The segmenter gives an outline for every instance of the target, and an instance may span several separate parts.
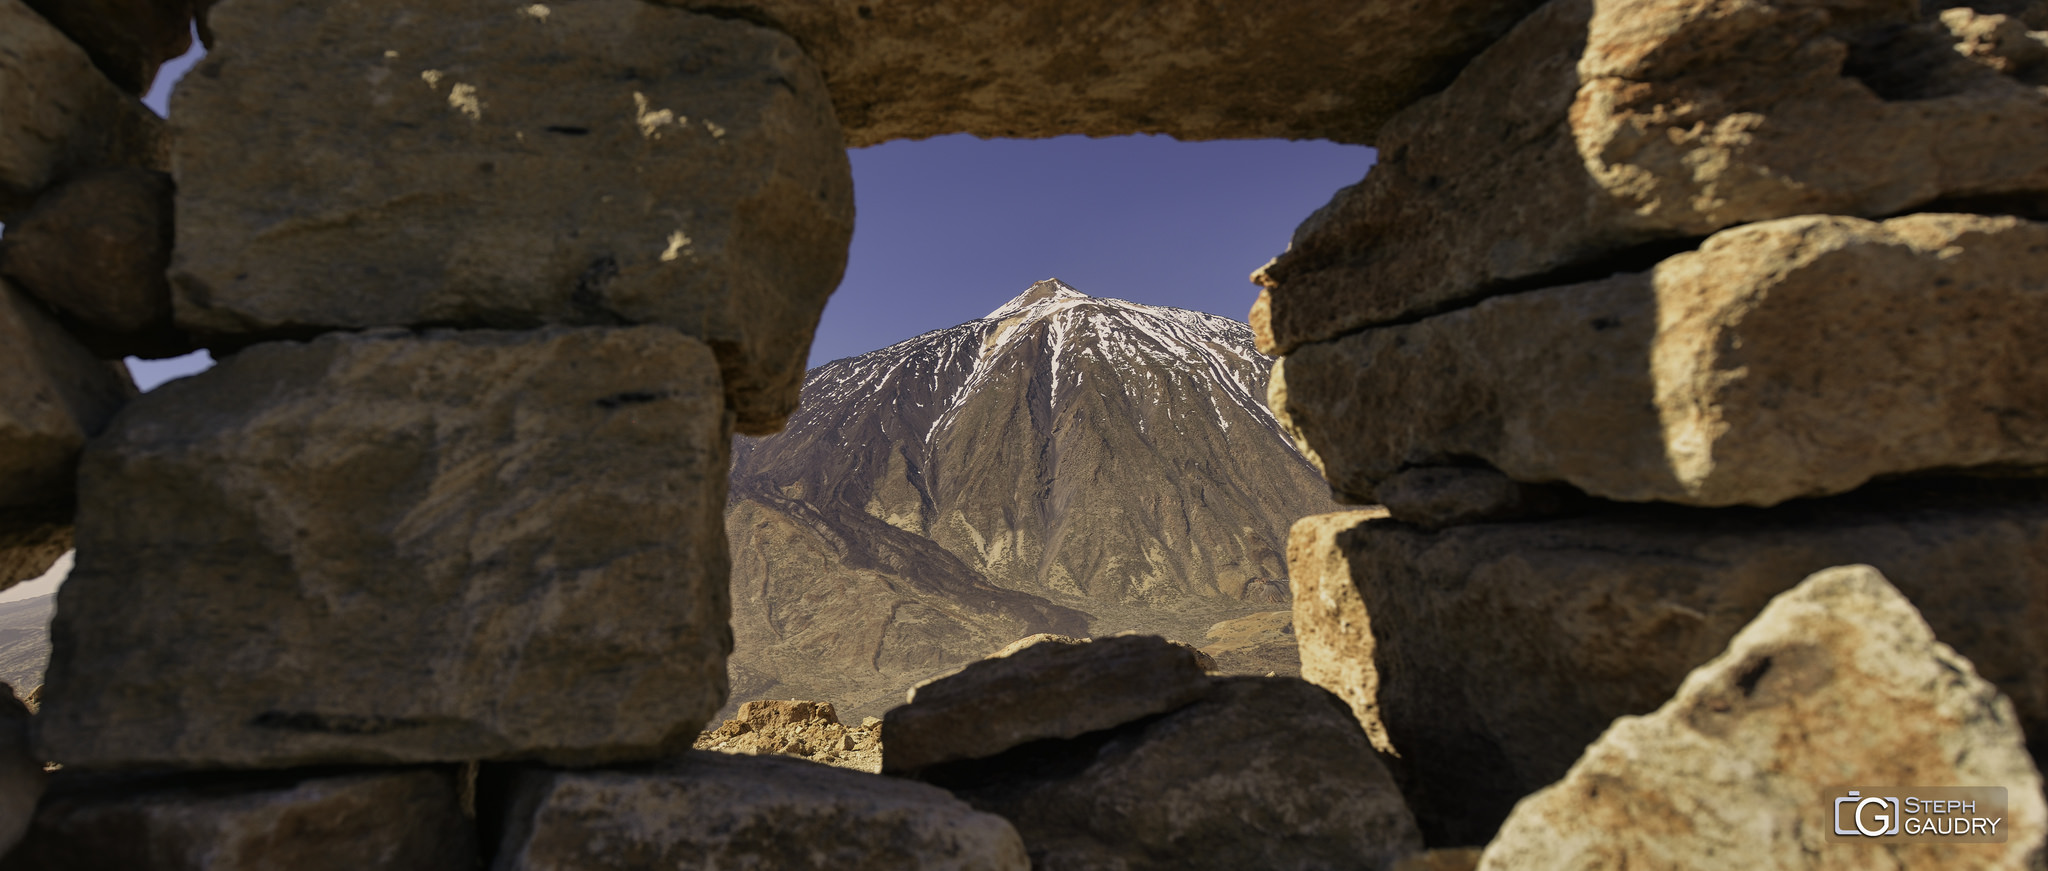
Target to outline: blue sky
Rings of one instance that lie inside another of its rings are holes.
[[[1251,141],[1183,143],[1165,137],[1061,138],[1045,140],[989,140],[951,136],[912,142],[893,142],[851,152],[858,219],[846,276],[823,315],[812,353],[812,365],[879,348],[918,334],[982,316],[1039,279],[1057,276],[1086,293],[1196,309],[1243,321],[1257,293],[1246,276],[1284,248],[1293,228],[1341,187],[1361,180],[1374,158],[1371,149],[1323,142]],[[211,364],[203,354],[172,361],[130,361],[144,389]],[[165,67],[145,102],[164,113],[171,85],[199,58],[196,52]]]

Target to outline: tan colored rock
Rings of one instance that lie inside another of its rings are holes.
[[[695,742],[695,749],[742,755],[778,755],[799,758],[839,767],[875,773],[880,772],[882,752],[879,718],[866,718],[858,727],[842,724],[832,703],[797,700],[755,700],[740,704],[736,716],[726,720],[717,728],[705,731]]]
[[[1320,2],[1159,4],[1119,0],[1004,0],[994,3],[950,0],[665,0],[668,4],[741,16],[789,32],[820,62],[851,147],[964,132],[986,137],[1108,136],[1159,132],[1184,140],[1247,138],[1312,138],[1366,144],[1389,115],[1447,82],[1461,64],[1538,4],[1532,0],[1457,0],[1428,7]]]
[[[188,354],[193,348],[172,326],[171,294],[165,273],[171,255],[174,188],[167,174],[139,168],[121,168],[84,174],[53,189],[0,237],[0,276],[74,321],[71,327],[99,357],[119,358],[131,355],[158,358]]]
[[[910,774],[943,762],[990,756],[1032,741],[1072,738],[1179,708],[1195,701],[1209,689],[1201,652],[1156,636],[1126,635],[1085,641],[1044,634],[910,690],[906,704],[888,711],[883,718],[884,773]]]
[[[1486,850],[1479,868],[1494,871],[1557,869],[1835,869],[1910,868],[2039,869],[2048,854],[2048,802],[2009,703],[1922,620],[1909,601],[1867,565],[1821,571],[1777,598],[1715,658],[1690,674],[1670,701],[1648,716],[1619,718],[1559,782],[1521,802]],[[2002,814],[1979,808],[1984,818],[2001,817],[2004,843],[1830,843],[1834,809],[1828,799],[1860,787],[2003,786],[2008,804]]]
[[[168,141],[162,121],[133,96],[123,92],[96,69],[86,52],[20,0],[0,0],[0,221],[9,221],[28,207],[42,190],[72,174],[105,166],[139,166],[156,169],[167,169]]]
[[[1161,716],[1072,740],[1031,745],[994,758],[934,768],[933,779],[979,808],[1013,820],[1040,871],[1116,868],[1128,871],[1232,871],[1240,869],[1381,868],[1422,847],[1414,821],[1386,769],[1341,703],[1325,691],[1294,678],[1219,678],[1201,701]]]
[[[36,514],[31,523],[65,517],[75,494],[74,470],[86,440],[97,433],[136,392],[122,365],[101,362],[73,339],[41,307],[7,283],[0,280],[0,513],[25,512]]]
[[[762,27],[623,0],[514,5],[490,0],[353,0],[310,7],[290,0],[238,0],[210,12],[219,41],[178,91],[178,240],[172,270],[178,322],[216,344],[236,345],[261,337],[296,337],[314,329],[389,326],[529,327],[539,324],[668,324],[717,350],[742,433],[773,432],[795,406],[813,328],[844,267],[853,207],[849,166],[823,83],[794,40]]]
[[[1211,627],[1205,637],[1202,652],[1211,657],[1216,664],[1212,671],[1234,675],[1298,676],[1300,666],[1292,610],[1261,613],[1219,622]]]
[[[160,65],[185,53],[191,46],[192,0],[23,0],[29,6],[84,49],[102,73],[126,91],[140,96],[148,91]]]
[[[1798,503],[1766,511],[1617,507],[1604,514],[1550,521],[1460,526],[1433,533],[1384,519],[1371,510],[1307,518],[1296,525],[1290,549],[1304,675],[1345,698],[1380,748],[1399,754],[1391,764],[1432,845],[1483,845],[1518,799],[1558,779],[1617,716],[1647,713],[1669,698],[1688,672],[1715,656],[1775,596],[1819,569],[1860,559],[1881,569],[1919,608],[1938,635],[1976,663],[1980,674],[2012,699],[2021,724],[2037,743],[2048,737],[2048,591],[2048,488],[1963,482],[1945,486],[1871,488],[1853,498]]]
[[[1478,847],[1436,849],[1414,854],[1395,863],[1390,871],[1475,871],[1483,853]]]
[[[998,816],[977,812],[935,787],[788,759],[693,752],[658,767],[625,771],[526,771],[512,785],[512,813],[492,868],[496,871],[550,871],[659,868],[692,871],[723,869],[812,869],[838,871],[1025,871],[1030,865],[1015,828]]]
[[[2048,226],[2006,217],[1922,213],[1881,222],[1815,215],[1748,225],[1718,233],[1694,252],[1674,256],[1649,271],[1492,299],[1471,308],[1300,348],[1277,366],[1271,406],[1315,454],[1339,498],[1369,503],[1380,484],[1407,467],[1478,457],[1520,482],[1561,481],[1607,499],[1715,506],[1758,505],[1849,491],[1874,478],[1935,469],[2040,468],[2048,464],[2048,371],[2033,364],[2034,350],[2048,343]]]
[[[394,871],[441,871],[471,867],[476,860],[474,821],[464,818],[454,777],[447,770],[413,770],[320,777],[286,774],[223,776],[185,781],[97,778],[60,774],[21,847],[0,861],[3,871],[66,871],[91,868],[142,871],[276,871],[357,871],[372,868]]]
[[[1343,190],[1296,231],[1290,249],[1254,277],[1265,289],[1250,318],[1265,351],[1279,354],[1367,327],[1438,311],[1533,283],[1553,285],[1636,269],[1717,230],[1743,223],[1816,213],[1878,217],[1959,200],[2042,195],[2048,185],[2048,67],[2016,62],[2048,49],[2048,35],[2006,18],[1955,8],[1916,24],[1922,4],[1911,0],[1759,0],[1732,5],[1706,0],[1554,0],[1473,62],[1449,88],[1403,111],[1374,140],[1381,158],[1362,183]],[[1988,27],[2012,37],[1993,45],[1982,37]]]
[[[328,335],[309,343],[260,344],[143,396],[94,444],[81,468],[79,554],[55,621],[39,749],[70,767],[280,767],[318,764],[533,759],[577,765],[663,757],[686,749],[724,701],[728,596],[722,520],[730,429],[711,352],[701,342],[662,327]]]

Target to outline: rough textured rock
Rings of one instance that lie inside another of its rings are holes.
[[[101,357],[116,358],[134,355],[158,359],[190,352],[191,346],[172,326],[171,294],[165,275],[172,247],[173,184],[167,174],[139,168],[122,168],[84,174],[48,192],[19,220],[9,223],[0,241],[0,275],[73,321],[69,325]]]
[[[1316,455],[1339,497],[1369,503],[1378,485],[1406,467],[1478,457],[1520,482],[1563,481],[1600,497],[1714,506],[1757,505],[1849,491],[1876,477],[1938,469],[2042,466],[2048,462],[2048,373],[2031,360],[2048,338],[2048,225],[2007,217],[1923,213],[1877,223],[1846,217],[1810,216],[1747,225],[1711,236],[1699,250],[1669,258],[1647,272],[1496,298],[1463,310],[1300,348],[1279,365],[1270,403]]]
[[[1000,817],[975,811],[935,787],[788,759],[693,752],[660,767],[617,771],[532,771],[521,773],[514,782],[509,823],[493,866],[494,871],[568,871],[572,869],[801,869],[859,871],[1024,871],[1030,866],[1015,828]]]
[[[1020,649],[1009,650],[912,689],[907,703],[884,714],[884,772],[912,773],[942,762],[990,756],[1034,740],[1071,738],[1183,707],[1201,697],[1210,685],[1197,650],[1154,636],[1128,635],[1085,641],[1048,636]]]
[[[46,786],[46,778],[43,763],[31,754],[29,728],[31,712],[10,687],[0,683],[0,855],[4,855],[18,844],[28,830]]]
[[[192,0],[24,0],[28,5],[80,46],[111,82],[138,96],[147,92],[161,64],[185,53],[191,45]]]
[[[0,513],[67,514],[75,493],[74,469],[87,438],[97,434],[135,392],[123,366],[102,362],[71,338],[40,306],[5,282],[0,280]],[[30,517],[30,525],[52,518]]]
[[[1176,711],[1075,740],[1037,742],[994,757],[932,768],[929,777],[978,807],[1014,821],[1039,871],[1116,868],[1125,871],[1234,871],[1238,869],[1381,868],[1422,846],[1414,821],[1385,768],[1339,699],[1297,678],[1218,678],[1204,699]]]
[[[1206,634],[1201,650],[1216,662],[1212,671],[1235,675],[1298,676],[1300,665],[1291,611],[1274,611],[1216,623]]]
[[[1483,853],[1479,848],[1464,847],[1435,849],[1405,857],[1394,864],[1391,871],[1475,871]]]
[[[1266,288],[1251,317],[1265,351],[1274,353],[1535,282],[1557,284],[1631,268],[1726,226],[1804,214],[1891,215],[1948,201],[2023,196],[2039,214],[2048,182],[2048,66],[2027,59],[2048,51],[2048,36],[2007,17],[1955,8],[1916,23],[1921,4],[1912,0],[1806,0],[1609,2],[1555,0],[1468,66],[1452,86],[1404,111],[1373,140],[1381,158],[1364,181],[1341,192],[1297,229],[1291,247],[1255,278]],[[1985,39],[1987,27],[2011,38]]]
[[[1227,2],[1163,4],[1124,0],[1005,0],[993,3],[952,0],[663,0],[674,5],[745,17],[789,32],[820,62],[851,146],[964,132],[984,137],[1104,136],[1160,132],[1185,140],[1229,138],[1312,138],[1367,144],[1391,114],[1449,81],[1461,64],[1538,4],[1533,0],[1459,0],[1423,8],[1393,3],[1347,4],[1308,0],[1280,3]]]
[[[50,569],[73,545],[73,530],[68,519],[34,519],[39,512],[0,516],[0,588],[39,577]]]
[[[1285,529],[1303,514],[1336,509],[1326,482],[1295,448],[1264,404],[1271,359],[1257,353],[1245,324],[1206,314],[1090,295],[1047,278],[984,317],[811,370],[800,409],[783,434],[736,443],[728,528],[734,551],[734,696],[830,699],[845,716],[879,715],[902,701],[904,688],[986,656],[1011,641],[1036,633],[1106,636],[1129,630],[1194,641],[1219,621],[1285,608]],[[1144,488],[1114,485],[1132,479],[1157,483]]]
[[[1375,495],[1395,519],[1427,528],[1439,528],[1476,522],[1520,519],[1561,513],[1581,502],[1570,487],[1523,484],[1495,470],[1475,467],[1421,466],[1397,471],[1375,487]]]
[[[95,68],[87,53],[20,0],[0,0],[0,221],[9,221],[28,207],[42,190],[73,174],[98,167],[127,165],[167,169],[168,145],[163,122],[133,96],[124,93]]]
[[[2048,492],[2038,483],[1871,488],[1853,497],[1803,502],[1768,510],[1617,507],[1609,514],[1541,522],[1463,526],[1430,533],[1361,511],[1304,520],[1296,526],[1292,550],[1303,673],[1346,699],[1379,746],[1400,754],[1391,764],[1433,845],[1483,845],[1518,798],[1557,780],[1615,717],[1649,712],[1668,699],[1689,671],[1715,656],[1776,595],[1819,569],[1860,560],[1878,567],[1918,606],[1939,637],[1976,663],[1979,673],[2009,696],[2037,750],[2048,742],[2048,597]]]
[[[1649,716],[1621,718],[1589,748],[1564,779],[1520,803],[1484,854],[1480,867],[1492,871],[1552,869],[1833,869],[1928,868],[2039,869],[2048,855],[2048,811],[2040,774],[2026,752],[2010,703],[1932,632],[1910,603],[1869,566],[1845,566],[1816,574],[1774,601],[1715,658],[1689,675],[1671,700]],[[2003,785],[2005,843],[1829,844],[1831,789],[1928,785]]]
[[[834,766],[878,773],[881,767],[880,719],[870,717],[852,728],[841,723],[831,703],[796,700],[754,700],[740,705],[736,716],[697,738],[695,749],[745,755],[779,755],[801,758]]]
[[[60,592],[39,749],[77,768],[181,766],[276,767],[317,764],[529,759],[575,764],[659,757],[686,749],[724,700],[729,635],[723,509],[730,427],[710,350],[664,326],[461,332],[330,334],[311,342],[261,344],[141,397],[91,448],[81,468],[77,566]]]
[[[239,0],[210,12],[218,45],[178,90],[178,237],[172,272],[178,322],[218,346],[348,327],[662,323],[701,339],[718,352],[741,432],[772,432],[795,406],[813,328],[843,269],[852,223],[851,171],[822,81],[795,41],[762,27],[623,0],[592,0],[526,5],[480,0],[441,0],[425,8],[405,0],[353,0],[310,7],[292,0]]]
[[[272,775],[205,778],[188,783],[59,775],[22,845],[0,862],[3,871],[65,871],[94,868],[146,871],[356,871],[373,868],[395,871],[443,871],[471,867],[476,860],[474,821],[464,818],[454,777],[447,770],[414,770],[332,776]]]

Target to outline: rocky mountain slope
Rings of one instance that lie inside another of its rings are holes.
[[[1286,607],[1285,533],[1294,518],[1333,509],[1323,480],[1286,439],[1263,403],[1270,360],[1256,352],[1248,326],[1212,315],[1088,296],[1055,279],[1039,282],[989,316],[814,369],[806,376],[801,409],[782,434],[736,443],[728,521],[734,556],[734,701],[766,697],[828,698],[851,716],[871,715],[899,702],[906,686],[1035,632],[1083,635],[1141,629],[1199,643],[1215,622]]]

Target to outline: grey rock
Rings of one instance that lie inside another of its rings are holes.
[[[823,82],[794,40],[764,27],[626,0],[509,4],[488,0],[353,0],[309,6],[290,0],[238,0],[209,12],[216,48],[182,84],[177,98],[178,236],[172,271],[178,323],[223,348],[321,329],[402,326],[525,328],[543,324],[667,324],[716,350],[741,432],[772,433],[795,407],[813,328],[843,269],[852,226],[851,172]]]
[[[46,778],[43,763],[32,755],[30,744],[31,711],[6,684],[0,684],[0,856],[14,849],[29,829],[46,786]]]
[[[1819,572],[1775,599],[1712,660],[1688,675],[1671,700],[1646,716],[1619,718],[1560,781],[1519,803],[1481,859],[1481,871],[1655,868],[1677,871],[1908,868],[2038,869],[2048,857],[2048,808],[2039,771],[2028,755],[2010,703],[1930,630],[1910,602],[1869,566],[1847,566]],[[1902,843],[1889,837],[1873,843],[1830,844],[1832,798],[1846,795],[1849,787],[2004,786],[2004,813],[1978,808],[1983,818],[2001,818],[2003,843]]]
[[[74,470],[87,439],[98,433],[136,392],[123,366],[100,361],[68,335],[42,307],[0,279],[0,513],[29,513],[29,523],[67,518],[75,493]]]
[[[1207,693],[1210,684],[1199,651],[1156,636],[1132,635],[1082,641],[1045,635],[1018,649],[1008,650],[911,689],[907,703],[883,715],[884,773],[913,773],[939,763],[990,756],[1036,740],[1072,738],[1186,706]]]
[[[1912,485],[1760,511],[1622,507],[1571,519],[1452,527],[1435,533],[1388,521],[1378,510],[1308,518],[1297,524],[1291,549],[1303,674],[1343,697],[1385,751],[1432,845],[1483,845],[1517,800],[1558,779],[1616,717],[1648,713],[1670,698],[1688,672],[1714,657],[1770,600],[1816,570],[1859,560],[1879,567],[1916,604],[1939,636],[1975,663],[1979,674],[2011,698],[2019,722],[2038,747],[2048,745],[2048,616],[2048,493],[2034,483]]]
[[[1316,458],[1341,499],[1370,503],[1379,485],[1405,467],[1478,457],[1519,482],[1562,482],[1606,499],[1714,506],[1755,505],[1847,492],[1877,478],[1944,468],[2037,472],[2048,467],[2048,373],[2030,362],[2048,338],[2048,224],[2007,217],[1929,213],[1876,222],[1837,216],[1807,216],[1752,224],[1718,233],[1695,251],[1668,258],[1647,272],[1499,297],[1467,309],[1301,347],[1278,365],[1270,403]]]
[[[162,119],[106,78],[83,50],[21,0],[0,0],[0,221],[9,221],[28,208],[44,189],[76,173],[107,166],[137,166],[155,169],[168,169],[168,139]]]
[[[1002,815],[1015,822],[1038,870],[1117,869],[1128,871],[1235,871],[1239,869],[1383,868],[1422,846],[1415,822],[1379,757],[1341,702],[1322,689],[1295,678],[1219,678],[1201,701],[1159,717],[1079,739],[1030,745],[999,757],[943,766],[930,772],[932,781],[947,786],[977,808]]]
[[[712,353],[699,341],[663,327],[327,335],[312,342],[261,344],[141,397],[90,449],[81,471],[77,566],[60,592],[39,748],[73,768],[220,767],[522,759],[581,764],[663,757],[687,748],[724,699],[728,596],[722,523],[730,426]]]
[[[475,821],[464,817],[455,778],[449,770],[413,770],[328,776],[282,774],[206,777],[188,781],[96,778],[60,774],[20,847],[0,861],[0,871],[71,871],[75,869],[122,869],[126,871],[356,871],[373,868],[394,871],[448,871],[473,867],[476,860]]]
[[[1375,488],[1375,495],[1395,519],[1432,529],[1475,522],[1520,519],[1560,513],[1574,504],[1574,493],[1567,487],[1525,484],[1489,468],[1425,466],[1398,470]]]
[[[724,869],[811,869],[840,871],[1024,871],[1030,866],[1015,828],[998,816],[978,812],[935,787],[792,759],[695,751],[658,767],[610,771],[526,771],[512,785],[511,810],[493,871],[552,871],[661,868],[688,871]]]

